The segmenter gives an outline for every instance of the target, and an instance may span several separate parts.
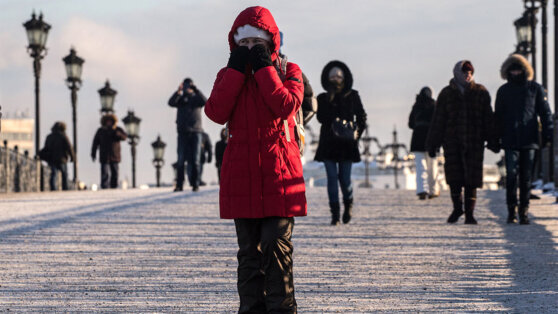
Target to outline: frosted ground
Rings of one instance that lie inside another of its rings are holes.
[[[418,201],[411,191],[356,189],[355,218],[349,226],[330,227],[325,188],[315,187],[308,190],[309,216],[297,219],[294,234],[295,287],[300,312],[336,312],[340,313],[420,311],[463,312],[491,311],[549,313],[558,311],[558,206],[552,204],[553,199],[545,196],[532,204],[533,225],[528,226],[506,225],[504,193],[500,191],[480,191],[477,212],[478,226],[445,224],[450,202],[448,195],[429,201]],[[177,195],[168,189],[0,195],[0,311],[53,312],[101,311],[109,312],[235,312],[238,304],[236,292],[236,239],[232,222],[218,219],[217,198],[218,190],[208,186],[195,195],[188,191]]]

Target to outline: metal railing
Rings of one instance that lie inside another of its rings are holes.
[[[2,147],[0,147],[0,193],[23,192],[39,192],[41,184],[41,173],[40,168],[42,167],[43,182],[47,182],[50,175],[50,168],[37,157],[34,158],[30,157],[28,152],[20,153],[17,146],[12,149],[8,148],[8,144],[5,140]]]

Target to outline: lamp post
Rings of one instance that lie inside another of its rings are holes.
[[[42,12],[37,20],[35,13],[33,11],[31,19],[23,24],[27,32],[28,42],[27,51],[33,59],[33,65],[35,80],[35,155],[38,154],[40,147],[40,104],[39,95],[40,91],[39,82],[41,71],[41,61],[47,53],[46,43],[48,32],[52,26],[43,21],[43,17]],[[44,182],[42,174],[42,166],[41,169],[40,190],[44,190]]]
[[[153,164],[156,169],[156,186],[160,188],[160,170],[161,168],[164,164],[163,155],[164,157],[164,150],[166,146],[166,142],[165,144],[161,139],[159,134],[156,141],[151,144],[153,149],[154,155]]]
[[[515,53],[521,54],[527,57],[531,52],[531,48],[532,34],[530,21],[527,10],[520,18],[514,21],[514,25],[516,29],[517,44]]]
[[[109,81],[107,79],[103,88],[99,89],[98,92],[100,96],[101,108],[101,113],[107,114],[109,113],[113,113],[114,102],[117,91],[111,88]]]
[[[554,77],[555,75],[554,84],[554,126],[553,147],[554,157],[553,155],[554,169],[554,173],[555,193],[556,201],[558,204],[558,135],[556,135],[558,128],[558,99],[557,95],[558,87],[558,54],[556,50],[554,53]],[[554,46],[558,48],[558,0],[554,0]]]
[[[77,167],[78,163],[77,156],[77,119],[76,115],[77,97],[77,91],[81,86],[82,80],[81,82],[82,66],[85,60],[77,56],[75,49],[71,48],[70,50],[70,54],[62,59],[65,65],[67,74],[66,84],[71,91],[72,112],[73,132],[74,163],[74,176],[73,181],[76,189],[78,186],[78,172]]]
[[[132,187],[135,188],[136,186],[136,146],[139,139],[139,126],[141,119],[135,116],[134,111],[128,111],[128,115],[122,119],[122,120],[125,125],[126,130],[128,135],[129,142],[131,146],[132,162]]]

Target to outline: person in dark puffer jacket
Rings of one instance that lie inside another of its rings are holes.
[[[66,128],[66,124],[63,122],[56,122],[51,129],[51,134],[48,135],[45,142],[45,146],[44,150],[48,152],[48,161],[51,171],[51,173],[49,182],[51,191],[57,190],[56,181],[57,172],[60,172],[62,179],[61,183],[62,187],[62,190],[68,190],[68,180],[67,167],[68,157],[73,163],[75,159],[74,151],[65,132]]]
[[[519,215],[520,224],[529,224],[528,213],[533,165],[535,160],[535,152],[539,148],[539,118],[542,125],[542,131],[543,147],[551,143],[553,131],[552,117],[546,94],[543,87],[539,84],[533,81],[533,69],[526,58],[518,54],[513,54],[505,60],[500,71],[502,78],[509,81],[499,88],[496,98],[495,115],[499,136],[501,140],[501,146],[505,151],[506,179],[506,198],[508,209],[507,223],[516,223],[516,209]],[[519,177],[519,209],[517,197],[518,177]]]
[[[473,78],[474,68],[469,60],[458,61],[453,70],[454,77],[450,82],[440,93],[437,100],[434,116],[426,139],[426,148],[432,158],[436,156],[436,152],[443,144],[445,161],[444,167],[446,181],[450,187],[453,210],[448,219],[447,223],[455,223],[465,212],[465,224],[477,224],[474,214],[476,199],[476,189],[483,186],[483,166],[485,142],[489,143],[488,148],[497,153],[499,150],[497,138],[495,131],[490,95],[484,86],[476,83]],[[465,196],[464,202],[462,192],[463,188]]]
[[[319,94],[317,98],[318,104],[317,118],[321,124],[319,143],[314,160],[324,162],[327,175],[329,204],[332,217],[331,225],[338,225],[340,218],[340,206],[338,192],[338,181],[340,184],[345,208],[342,219],[345,224],[351,220],[353,204],[353,190],[351,182],[351,173],[352,163],[361,161],[358,145],[358,141],[366,128],[366,122],[367,116],[365,112],[358,92],[352,89],[353,77],[348,67],[340,61],[331,61],[324,67],[321,77],[322,86],[328,92]],[[353,124],[356,133],[351,139],[347,140],[336,137],[332,127],[336,121],[346,121]]]
[[[432,96],[433,92],[430,87],[423,87],[416,99],[409,117],[408,126],[413,130],[411,142],[411,152],[415,154],[416,174],[416,193],[422,201],[427,197],[432,198],[439,196],[439,186],[437,181],[438,171],[438,166],[436,158],[431,158],[427,153],[425,143],[428,132],[435,108],[435,101]]]

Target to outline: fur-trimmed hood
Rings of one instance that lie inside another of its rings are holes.
[[[345,94],[352,89],[353,81],[352,73],[349,69],[346,64],[340,61],[335,60],[329,62],[322,71],[321,78],[321,82],[322,86],[326,91],[329,90],[329,73],[333,67],[337,67],[342,70],[344,77],[344,87],[340,94]]]
[[[512,54],[505,60],[501,67],[500,72],[502,79],[507,80],[508,78],[508,70],[512,64],[517,64],[524,68],[526,74],[527,80],[533,80],[534,76],[534,72],[532,67],[529,61],[523,56],[519,54]]]

